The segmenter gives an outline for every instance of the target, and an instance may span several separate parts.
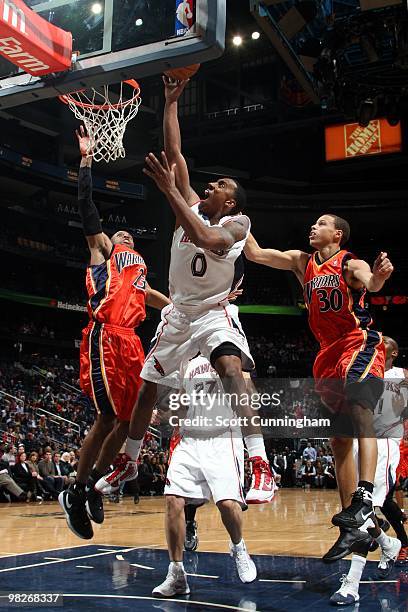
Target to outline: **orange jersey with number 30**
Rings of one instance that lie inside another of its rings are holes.
[[[122,327],[135,328],[144,320],[146,315],[145,310],[146,283],[147,267],[141,255],[134,250],[124,245],[115,245],[112,250],[110,258],[101,264],[89,266],[87,270],[86,283],[89,299],[88,304],[88,312],[91,319],[99,322]]]
[[[322,347],[327,346],[346,334],[356,329],[366,330],[372,322],[370,314],[364,306],[365,289],[355,290],[348,286],[344,277],[344,266],[349,259],[356,259],[354,255],[345,250],[339,250],[324,262],[320,262],[318,252],[311,255],[306,267],[304,279],[304,297],[309,317],[309,323],[311,330]]]

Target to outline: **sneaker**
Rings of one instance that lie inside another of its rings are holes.
[[[376,516],[380,528],[385,534],[390,528],[390,524],[387,520],[383,519],[380,517]],[[374,538],[372,540],[369,548],[369,552],[373,552],[377,550],[379,547],[379,545]]]
[[[257,570],[255,565],[247,551],[245,543],[242,539],[240,544],[235,545],[230,541],[230,556],[234,558],[236,565],[239,577],[242,582],[247,583],[253,582],[257,576]]]
[[[251,485],[246,497],[246,504],[259,504],[271,502],[274,496],[276,488],[275,481],[271,472],[269,464],[260,457],[256,456],[249,459],[252,464],[252,474]]]
[[[340,579],[342,586],[333,594],[329,600],[331,604],[336,605],[351,605],[359,601],[359,595],[358,593],[359,583],[353,580],[350,580],[347,575],[344,574]]]
[[[334,515],[331,522],[336,526],[353,529],[361,529],[365,530],[371,527],[375,527],[375,516],[373,511],[372,498],[372,494],[362,487],[359,487],[352,497],[352,501],[349,507]]]
[[[153,589],[152,594],[155,597],[172,597],[176,595],[186,595],[190,593],[190,589],[187,580],[186,574],[183,568],[175,568],[170,565],[165,581]]]
[[[58,500],[65,513],[66,519],[68,526],[73,533],[80,538],[85,539],[91,539],[93,536],[93,531],[91,522],[89,518],[85,507],[86,499],[85,495],[75,490],[74,485],[69,488],[61,492],[58,497]]]
[[[128,481],[134,480],[137,476],[137,463],[130,458],[127,454],[123,454],[120,459],[116,464],[114,471],[99,479],[95,485],[96,491],[103,495],[109,495],[118,492],[121,484]]]
[[[331,563],[339,560],[353,552],[364,554],[367,554],[372,538],[368,533],[357,529],[348,529],[340,528],[340,534],[337,540],[325,555],[323,556],[322,561],[326,563]]]
[[[384,579],[389,576],[393,569],[400,552],[401,548],[401,542],[396,538],[389,538],[389,544],[386,548],[381,550],[381,557],[378,565],[377,572],[377,577],[380,579]]]
[[[95,485],[94,481],[90,479],[85,489],[86,495],[86,510],[89,517],[92,521],[98,524],[102,524],[104,520],[104,516],[103,499],[101,493],[95,490]]]
[[[184,543],[184,547],[185,551],[189,551],[191,552],[196,550],[198,546],[199,541],[197,533],[197,521],[186,521],[186,534]]]
[[[403,566],[408,565],[408,546],[403,546],[405,547],[402,547],[396,561],[396,566]]]

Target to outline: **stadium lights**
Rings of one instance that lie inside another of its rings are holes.
[[[139,18],[137,20],[136,18],[135,24],[138,28],[139,27],[143,25],[143,19]]]
[[[98,3],[94,3],[91,8],[92,12],[96,15],[100,14],[102,11],[102,6],[101,4],[97,2]]]
[[[243,40],[241,36],[237,35],[235,36],[234,36],[232,41],[234,45],[238,47],[239,46],[242,44]]]
[[[254,40],[258,40],[260,37],[260,33],[258,31],[254,31],[252,34],[252,39]]]

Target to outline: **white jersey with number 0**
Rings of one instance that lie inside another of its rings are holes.
[[[408,389],[400,387],[400,383],[405,379],[403,368],[393,367],[385,372],[384,379],[384,391],[374,411],[374,427],[377,437],[382,438],[394,438],[400,440],[404,434],[404,430],[403,421],[401,415],[407,405],[408,399]]]
[[[171,300],[177,307],[190,306],[198,307],[216,305],[224,301],[232,290],[239,285],[244,273],[242,254],[245,243],[250,231],[250,220],[244,215],[236,215],[222,217],[218,224],[211,227],[220,227],[235,221],[240,218],[248,228],[244,239],[235,243],[231,248],[223,252],[216,252],[197,247],[192,243],[184,230],[181,226],[175,230],[171,250],[171,257],[169,275],[169,287]],[[199,213],[199,203],[194,205],[191,209],[201,220],[206,226],[212,226],[206,216]]]

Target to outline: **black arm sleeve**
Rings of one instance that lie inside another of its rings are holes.
[[[91,169],[85,166],[79,168],[78,185],[78,206],[79,212],[82,222],[84,232],[86,236],[90,236],[102,233],[102,227],[97,209],[92,199],[92,178]]]

